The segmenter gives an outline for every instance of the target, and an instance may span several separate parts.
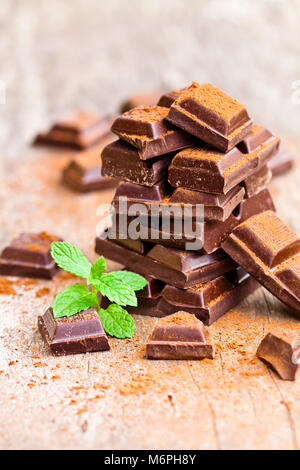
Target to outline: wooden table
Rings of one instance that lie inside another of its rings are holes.
[[[5,449],[251,449],[297,449],[300,445],[300,383],[283,382],[254,356],[256,349],[267,330],[300,332],[300,323],[271,295],[262,288],[235,309],[225,315],[210,328],[212,338],[218,352],[214,361],[170,361],[152,362],[145,359],[145,342],[154,325],[155,319],[136,316],[136,336],[131,340],[110,339],[111,351],[107,352],[57,358],[51,357],[37,330],[37,316],[45,311],[59,291],[75,281],[66,275],[61,275],[51,282],[12,279],[11,289],[15,290],[15,295],[0,295],[0,448]],[[293,108],[294,120],[290,127],[279,103],[275,104],[270,88],[265,97],[269,106],[259,105],[264,87],[276,72],[271,60],[258,70],[257,81],[246,80],[243,67],[233,75],[226,75],[227,59],[239,64],[244,56],[244,41],[236,53],[222,62],[222,51],[218,51],[211,36],[202,36],[208,56],[214,57],[206,38],[211,38],[217,66],[198,52],[195,56],[184,53],[185,35],[179,36],[186,65],[176,69],[169,65],[167,79],[149,74],[152,65],[141,67],[139,77],[130,72],[140,61],[137,51],[122,61],[116,43],[110,43],[108,18],[116,17],[122,34],[122,12],[109,6],[110,15],[102,17],[104,31],[100,39],[111,52],[105,56],[99,47],[99,26],[93,15],[81,17],[78,1],[74,10],[57,2],[29,2],[22,2],[3,2],[1,7],[7,15],[10,28],[5,37],[5,47],[1,49],[1,63],[9,65],[12,54],[16,67],[5,67],[5,79],[9,83],[7,105],[1,107],[0,206],[0,250],[18,232],[47,230],[77,244],[91,260],[95,260],[94,245],[97,205],[111,200],[113,191],[79,195],[65,188],[60,181],[61,170],[70,156],[65,153],[32,148],[24,143],[55,114],[79,104],[87,108],[100,105],[108,111],[112,95],[116,101],[139,83],[146,89],[178,83],[184,78],[190,81],[196,61],[201,70],[206,62],[208,79],[224,80],[224,88],[237,87],[240,96],[249,92],[248,101],[257,110],[261,107],[261,118],[270,116],[269,125],[279,119],[281,129],[291,128],[292,138],[299,130],[299,109]],[[298,164],[293,172],[272,182],[271,189],[279,214],[300,234],[299,207],[300,203],[299,170]],[[255,62],[262,48],[274,47],[278,37],[262,41],[263,30],[254,27],[252,21],[247,33],[254,40],[251,60]],[[295,14],[295,22],[285,26],[287,34],[279,36],[287,55],[292,51],[293,32],[299,31]],[[206,17],[191,18],[191,34],[210,34]],[[282,82],[298,78],[295,65],[279,69]],[[160,57],[162,67],[174,44],[167,43]],[[148,8],[144,26],[149,28],[157,21]],[[171,18],[181,18],[181,10],[177,1]],[[125,88],[115,95],[120,75],[124,78]],[[138,48],[144,50],[147,38],[142,36]],[[260,10],[260,2],[254,2],[258,19]],[[211,7],[206,13],[212,22],[214,17]],[[114,60],[119,64],[113,77]],[[271,7],[264,6],[266,18]],[[82,40],[86,47],[85,53],[80,47]],[[294,48],[299,46],[299,41],[293,41]],[[221,40],[227,41],[227,30]],[[95,8],[100,2],[91,0]],[[242,28],[249,22],[246,16]],[[82,63],[91,69],[81,69]]]

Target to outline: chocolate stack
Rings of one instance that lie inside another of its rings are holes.
[[[272,177],[267,163],[278,153],[280,140],[260,125],[254,125],[243,105],[213,85],[192,83],[188,88],[173,91],[162,96],[156,106],[141,106],[127,112],[115,120],[111,130],[120,138],[102,151],[102,175],[124,180],[118,185],[113,202],[118,215],[127,215],[127,226],[119,222],[110,233],[116,232],[115,239],[107,239],[107,232],[96,239],[96,252],[122,264],[127,268],[148,277],[148,285],[139,295],[139,307],[130,311],[161,317],[182,310],[195,314],[200,320],[209,325],[255,290],[259,285],[249,273],[248,267],[233,255],[228,256],[221,248],[222,243],[231,235],[236,227],[255,215],[275,210],[272,199],[266,186]],[[174,206],[181,210],[188,207],[188,225],[181,223],[182,235],[178,230],[179,213],[173,212]],[[140,225],[138,237],[129,237],[127,230],[130,224]],[[132,211],[137,203],[144,206],[138,217]],[[202,214],[204,222],[197,218],[199,205],[203,208]],[[165,223],[167,209],[171,207],[169,223]],[[197,248],[186,249],[191,244]]]

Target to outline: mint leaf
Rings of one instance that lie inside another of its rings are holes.
[[[58,294],[55,299],[52,306],[53,308],[53,314],[54,318],[58,318],[66,316],[68,317],[94,306],[97,302],[97,298],[95,294],[89,291],[88,287],[86,285],[77,283],[77,284],[72,285]]]
[[[127,284],[115,278],[112,273],[103,273],[98,281],[92,284],[100,291],[102,295],[107,297],[110,301],[118,304],[124,306],[128,305],[133,306],[137,306],[137,299],[134,290]]]
[[[95,282],[99,281],[99,280],[101,276],[106,270],[106,262],[103,256],[102,256],[97,260],[96,260],[94,264],[91,268],[90,274],[88,280],[88,284],[92,284]]]
[[[147,285],[147,281],[145,278],[138,274],[124,270],[122,271],[115,271],[110,273],[114,278],[126,283],[127,284],[135,291],[141,290],[142,289]]]
[[[99,315],[104,329],[110,336],[114,336],[121,339],[128,337],[129,338],[133,337],[134,330],[134,320],[128,312],[118,305],[112,304],[105,310],[100,308]]]
[[[80,277],[85,279],[88,278],[91,270],[91,264],[78,248],[72,245],[67,242],[53,242],[51,245],[51,254],[53,258],[59,267]]]

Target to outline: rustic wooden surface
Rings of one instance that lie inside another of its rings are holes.
[[[1,147],[0,166],[0,248],[21,231],[50,231],[79,246],[92,260],[97,259],[93,249],[98,204],[111,201],[112,191],[78,196],[60,184],[60,170],[70,156],[62,152],[31,148],[24,144],[56,114],[79,106],[113,111],[121,98],[130,92],[181,85],[194,78],[214,81],[246,101],[258,120],[288,139],[299,154],[299,107],[290,104],[291,81],[299,78],[299,2],[258,2],[245,2],[247,9],[241,12],[234,1],[225,10],[218,1],[204,11],[202,2],[192,2],[187,21],[181,20],[184,2],[132,2],[143,19],[142,26],[135,24],[133,13],[120,6],[123,2],[111,1],[111,7],[95,0],[87,2],[95,15],[74,0],[71,7],[57,0],[50,2],[29,0],[24,2],[14,0],[0,3],[2,80],[7,83],[7,102],[0,106]],[[5,449],[249,449],[298,449],[300,445],[300,383],[283,382],[254,356],[257,346],[267,330],[300,332],[300,322],[282,305],[262,288],[234,310],[228,313],[209,329],[217,348],[215,361],[150,362],[145,359],[144,346],[155,319],[136,316],[136,336],[130,341],[110,339],[111,351],[53,359],[37,331],[37,318],[53,300],[55,293],[75,281],[63,274],[51,282],[11,279],[16,295],[0,295],[0,448]],[[298,164],[293,172],[272,182],[271,188],[279,214],[300,234],[299,206],[300,202]],[[160,41],[150,33],[158,21],[160,26],[169,17],[173,25],[163,30],[168,44],[159,49]],[[234,44],[233,29],[239,36],[238,46],[232,55],[224,54],[227,46]],[[272,53],[278,44],[283,57],[280,69]],[[115,17],[117,27],[113,31],[126,42],[114,41],[110,31]],[[205,57],[193,43],[195,39],[202,44]],[[217,36],[210,32],[209,25],[219,27]],[[234,75],[227,70],[234,60]],[[245,46],[251,44],[249,54],[244,54]],[[219,51],[221,32],[224,49]],[[174,50],[178,40],[183,48]],[[280,31],[274,31],[274,20]],[[174,29],[182,21],[182,28]]]

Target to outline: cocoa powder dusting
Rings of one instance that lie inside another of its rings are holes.
[[[13,296],[17,295],[17,293],[13,286],[13,282],[5,278],[0,278],[0,295],[13,295]]]

